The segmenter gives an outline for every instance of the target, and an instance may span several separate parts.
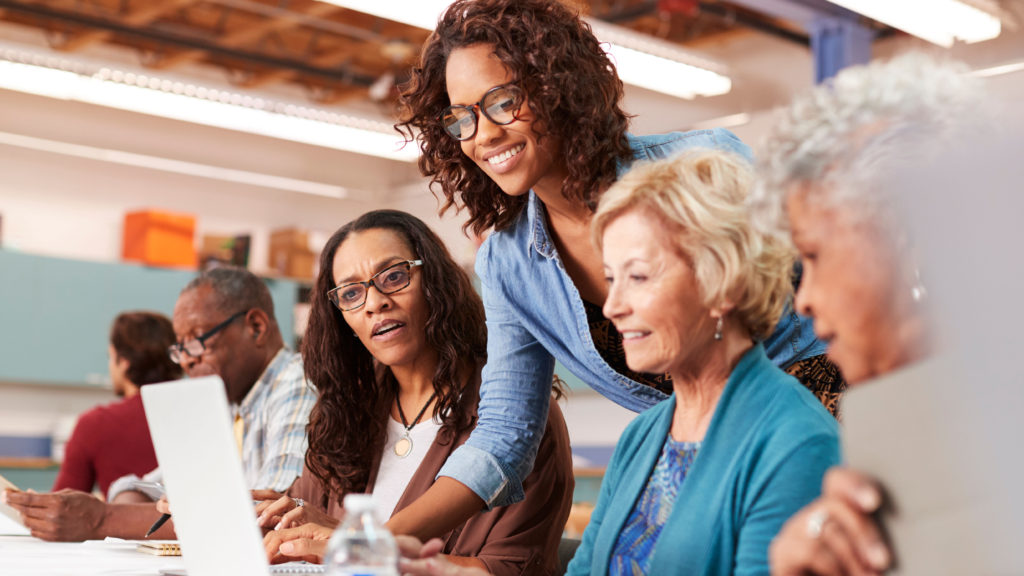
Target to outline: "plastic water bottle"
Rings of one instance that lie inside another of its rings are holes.
[[[330,576],[399,576],[397,564],[399,557],[397,545],[393,536],[379,521],[376,516],[374,503],[370,494],[349,494],[344,498],[345,519],[333,534],[328,544],[325,560],[326,567],[325,573]]]

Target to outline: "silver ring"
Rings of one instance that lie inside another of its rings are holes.
[[[807,536],[813,539],[818,539],[821,535],[825,524],[828,520],[829,515],[827,510],[824,508],[820,508],[811,513],[807,520],[806,527]]]
[[[305,503],[303,499],[301,498],[292,498],[293,504],[297,507],[303,507]]]

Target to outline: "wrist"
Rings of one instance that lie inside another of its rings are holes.
[[[112,517],[115,506],[102,501],[100,512],[90,526],[90,539],[101,540],[108,536],[114,536],[113,532],[111,528],[115,523]]]

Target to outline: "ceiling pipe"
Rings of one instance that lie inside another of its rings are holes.
[[[107,19],[56,10],[40,4],[27,5],[9,0],[0,0],[0,9],[33,17],[100,30],[105,30],[123,36],[158,42],[166,46],[183,49],[198,50],[252,64],[277,69],[291,69],[318,79],[362,87],[368,87],[378,78],[346,70],[322,68],[310,65],[298,60],[269,56],[248,51],[220,46],[207,41],[184,35],[150,28],[140,29]]]
[[[703,0],[697,3],[698,14],[704,14],[727,20],[741,26],[774,36],[806,47],[810,45],[809,36],[783,28],[736,10],[719,2],[711,2]],[[642,17],[658,14],[661,3],[657,0],[648,0],[644,3],[636,4],[619,10],[594,13],[592,17],[609,22],[619,24],[627,23]],[[732,0],[734,4],[746,4],[743,2],[736,2]],[[754,11],[762,11],[755,7]],[[755,0],[753,6],[758,5]]]

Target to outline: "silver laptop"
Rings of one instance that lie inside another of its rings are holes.
[[[262,535],[256,522],[251,495],[245,483],[240,457],[236,446],[224,384],[218,376],[211,376],[143,386],[141,392],[150,431],[172,510],[175,530],[182,550],[183,559],[189,576],[263,576],[271,573],[262,544]],[[288,564],[272,573],[312,573],[320,571],[318,566]]]

